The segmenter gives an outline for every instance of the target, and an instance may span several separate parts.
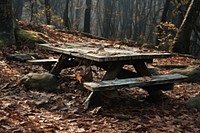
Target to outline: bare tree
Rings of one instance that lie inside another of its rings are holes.
[[[175,42],[173,46],[173,49],[171,49],[175,52],[182,53],[189,53],[190,41],[190,39],[192,31],[193,28],[199,15],[200,11],[199,4],[200,6],[200,0],[192,0],[189,7],[188,8],[187,12],[181,25],[177,34],[176,33]]]
[[[66,2],[64,12],[63,21],[64,19],[64,24],[69,31],[70,28],[70,24],[69,15],[68,17],[69,11],[68,13],[69,9],[69,0],[66,0]]]
[[[50,1],[49,0],[45,0],[45,10],[46,18],[46,22],[49,26],[51,23],[51,10]]]
[[[165,22],[166,22],[167,15],[169,10],[171,0],[166,0],[163,12],[162,14],[160,23]],[[157,30],[158,30],[157,33],[156,41],[156,45],[159,45],[160,41],[159,40],[159,35],[161,34],[162,30],[160,27],[160,25]]]
[[[31,9],[30,18],[30,22],[33,22],[31,21],[37,22],[38,21],[38,17],[35,15],[38,14],[38,1],[36,0],[29,0],[29,2]]]
[[[102,26],[103,24],[102,28],[103,26],[103,36],[107,38],[110,36],[111,32],[110,33],[111,27],[111,20],[113,13],[113,9],[114,5],[112,4],[114,4],[113,0],[108,0],[110,1],[107,0],[105,0],[103,1],[104,5],[104,14],[103,21]]]
[[[14,7],[15,11],[14,9],[15,14],[15,18],[19,20],[20,20],[22,15],[23,11],[24,0],[15,0],[14,3]]]
[[[86,7],[85,11],[84,24],[84,32],[89,33],[90,33],[90,28],[91,14],[92,0],[86,0]]]
[[[14,24],[13,2],[12,0],[1,0],[0,3],[0,47],[2,47],[6,45],[10,45],[14,43],[15,43],[15,33],[14,35],[15,28]]]

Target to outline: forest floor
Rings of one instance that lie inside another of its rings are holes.
[[[6,60],[7,55],[15,53],[37,53],[43,57],[50,58],[58,56],[58,55],[37,48],[31,49],[24,44],[20,43],[4,49],[0,53],[0,132],[56,132],[60,133],[73,132],[100,132],[98,133],[107,132],[111,133],[116,132],[122,133],[129,132],[161,133],[170,132],[182,133],[193,132],[195,133],[200,132],[200,109],[188,107],[184,105],[185,101],[199,93],[200,89],[200,84],[196,83],[177,83],[173,90],[164,92],[165,95],[162,102],[156,104],[145,100],[147,93],[138,88],[131,89],[125,88],[119,91],[121,98],[112,100],[108,103],[101,107],[95,108],[85,111],[82,104],[87,97],[89,92],[78,83],[75,78],[75,70],[71,68],[63,70],[60,77],[61,81],[57,92],[47,92],[36,90],[29,90],[22,85],[18,84],[20,79],[25,75],[31,72],[43,72],[47,71],[40,66],[36,66],[29,64]],[[77,35],[69,34],[64,32],[60,32],[41,25],[34,25],[24,22],[22,28],[42,32],[48,35],[47,40],[52,43],[65,42],[73,42],[100,41]],[[180,64],[193,65],[192,62],[199,60],[193,59],[186,57],[175,56],[169,59],[163,59],[155,60],[153,64]],[[167,73],[168,70],[161,69],[161,73]],[[106,41],[114,45],[115,45],[116,41]]]

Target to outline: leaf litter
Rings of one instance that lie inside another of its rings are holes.
[[[89,94],[90,92],[82,87],[80,83],[76,81],[74,74],[75,74],[75,69],[65,69],[61,74],[61,82],[57,92],[45,92],[37,90],[29,90],[21,85],[17,84],[19,79],[26,74],[30,72],[41,72],[48,71],[39,66],[34,66],[29,64],[6,60],[6,55],[14,53],[37,53],[45,57],[51,58],[58,57],[56,54],[36,48],[37,49],[31,49],[21,44],[16,44],[16,46],[12,46],[4,49],[0,52],[0,119],[0,132],[56,132],[60,133],[67,132],[77,132],[81,133],[86,132],[162,132],[200,132],[200,120],[199,109],[187,107],[183,104],[184,101],[198,94],[200,87],[199,83],[180,83],[175,85],[174,89],[166,92],[162,103],[155,104],[145,100],[140,100],[142,97],[148,95],[144,92],[140,91],[140,89],[123,89],[119,91],[121,97],[113,99],[103,106],[91,109],[92,110],[85,111],[82,104]],[[48,41],[53,43],[62,42],[83,42],[87,41],[106,42],[79,36],[63,32],[56,31],[45,26],[29,24],[31,23],[21,22],[21,28],[43,32],[48,35]],[[157,64],[182,64],[193,65],[192,62],[198,62],[198,60],[176,55],[169,59],[158,59],[153,62]],[[104,73],[102,70],[97,70],[97,74],[102,76],[96,76],[97,79],[101,78]],[[115,41],[107,41],[107,43],[115,44]],[[161,70],[162,73],[167,73],[169,70]],[[140,79],[142,80],[149,80],[148,79]]]

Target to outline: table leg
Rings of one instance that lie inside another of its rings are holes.
[[[84,103],[85,107],[85,109],[92,107],[97,107],[103,104],[103,102],[102,97],[108,94],[105,94],[106,92],[91,92],[89,96]],[[103,78],[103,80],[110,80],[115,79],[117,75],[120,71],[124,65],[124,63],[122,62],[115,62],[113,63],[108,67],[106,71],[107,71]],[[116,89],[113,93],[113,91],[109,92],[111,91],[107,92],[110,93],[112,95],[114,93],[116,93]]]
[[[145,62],[139,60],[135,60],[133,65],[137,73],[141,75],[142,76],[151,76],[152,75],[149,71],[145,63]]]
[[[145,62],[139,60],[135,60],[133,65],[137,73],[141,75],[142,76],[150,76],[152,75],[149,71],[145,63]],[[156,86],[148,86],[150,87],[146,87],[142,88],[144,89],[148,92],[149,96],[152,100],[152,101],[157,102],[161,100],[162,99],[162,95],[163,95],[162,91],[158,89],[155,89]]]
[[[66,55],[61,55],[58,61],[54,67],[52,68],[50,72],[55,75],[58,76],[59,74],[62,70],[63,69],[65,68],[66,63],[69,58],[70,57],[64,56]]]
[[[119,73],[118,73],[117,77],[118,79],[122,79],[131,78],[140,77],[141,75],[135,72],[133,72],[129,70],[123,69],[123,67]]]

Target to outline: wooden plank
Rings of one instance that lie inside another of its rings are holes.
[[[30,63],[36,65],[50,64],[56,63],[58,60],[59,59],[35,59],[33,60],[28,60],[25,62]]]
[[[92,91],[105,91],[110,90],[117,89],[117,87],[127,86],[134,87],[141,87],[153,85],[165,84],[177,82],[187,78],[188,77],[183,75],[177,74],[169,74],[165,75],[159,75],[148,77],[146,80],[144,77],[136,78],[121,79],[115,80],[109,80],[98,82],[86,82],[84,83],[84,87]]]
[[[64,54],[76,57],[83,58],[99,62],[119,61],[131,60],[140,59],[145,59],[162,58],[166,58],[171,57],[171,53],[150,53],[139,51],[137,50],[139,49],[133,50],[120,49],[114,48],[103,48],[103,50],[102,52],[98,52],[99,48],[99,44],[97,45],[92,44],[92,47],[90,43],[83,44],[85,43],[75,43],[71,44],[67,43],[64,47],[58,45],[48,44],[38,44],[38,46],[39,46],[46,49],[63,54]],[[61,43],[60,45],[62,45]]]
[[[54,64],[59,60],[57,59],[37,59],[33,60],[27,60],[26,63],[29,63],[33,65],[42,65],[44,69],[49,70],[53,69],[52,68],[52,64]]]

